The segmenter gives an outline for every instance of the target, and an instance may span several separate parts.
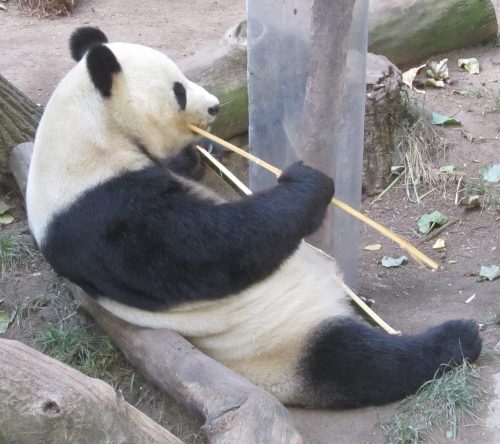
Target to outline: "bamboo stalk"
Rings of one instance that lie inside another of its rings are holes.
[[[377,324],[388,333],[392,335],[399,335],[402,333],[394,329],[390,326],[381,318],[360,298],[345,284],[339,276],[335,275],[337,281],[356,304]],[[203,148],[197,145],[197,148],[203,156],[205,161],[212,167],[217,169],[222,174],[226,180],[230,181],[236,188],[246,195],[251,195],[252,193],[250,189],[244,184],[221,163]],[[309,244],[307,245],[309,246],[334,261],[334,259],[322,250]]]
[[[426,265],[435,270],[438,270],[438,264],[421,252],[409,242],[353,208],[336,198],[332,198],[331,203],[341,209],[383,234],[396,243],[405,250],[418,262]],[[283,172],[281,170],[257,157],[234,145],[208,132],[193,125],[189,124],[188,127],[194,132],[213,141],[238,154],[250,160],[278,176]]]

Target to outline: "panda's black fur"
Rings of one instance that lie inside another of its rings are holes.
[[[207,126],[218,111],[217,99],[185,78],[175,65],[160,53],[137,45],[107,42],[105,34],[94,28],[79,28],[70,38],[71,53],[78,64],[62,81],[49,102],[38,131],[28,180],[27,203],[30,226],[41,250],[56,271],[74,281],[116,315],[142,326],[173,328],[188,337],[196,346],[278,396],[285,403],[321,407],[341,407],[388,403],[408,395],[436,374],[443,364],[473,361],[480,355],[481,343],[476,322],[465,320],[450,321],[415,336],[393,336],[355,321],[335,275],[335,263],[301,241],[319,227],[334,191],[333,180],[299,162],[286,169],[274,188],[234,202],[224,202],[194,181],[199,176],[199,157],[189,143],[195,139],[186,128],[189,123]]]

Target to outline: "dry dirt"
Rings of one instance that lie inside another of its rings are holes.
[[[377,264],[382,256],[401,256],[402,250],[363,226],[361,246],[380,242],[384,248],[377,252],[362,251],[360,265],[359,294],[375,300],[375,310],[393,327],[410,334],[451,318],[473,318],[482,324],[500,311],[500,280],[492,282],[477,282],[474,273],[479,264],[500,264],[500,213],[494,208],[489,211],[465,210],[454,205],[456,183],[430,193],[420,204],[408,203],[403,186],[398,186],[379,202],[370,207],[371,199],[364,200],[363,210],[376,220],[418,244],[416,220],[422,213],[438,210],[459,221],[441,234],[448,246],[444,252],[434,251],[430,241],[419,245],[429,256],[438,259],[442,268],[436,272],[425,270],[413,262],[396,269],[386,269]],[[209,2],[170,0],[167,8],[163,2],[148,0],[141,2],[110,0],[103,2],[80,0],[72,17],[45,19],[29,16],[19,11],[12,0],[0,17],[3,38],[0,62],[0,73],[38,103],[45,104],[58,81],[73,64],[67,49],[68,36],[76,26],[93,25],[101,27],[111,40],[133,41],[158,48],[178,62],[221,36],[226,29],[244,17],[245,1],[221,0]],[[463,123],[461,127],[443,129],[443,135],[451,148],[436,161],[438,166],[455,164],[466,179],[477,177],[481,166],[500,162],[500,53],[497,47],[475,47],[434,57],[448,59],[454,84],[443,90],[426,90],[425,109],[454,116]],[[12,324],[5,336],[31,344],[33,336],[47,321],[59,326],[86,325],[88,321],[75,311],[75,305],[61,281],[41,258],[37,257],[27,266],[8,270],[0,280],[0,310],[12,310],[42,300]],[[395,405],[383,408],[349,411],[337,413],[293,410],[298,426],[312,443],[356,443],[385,441],[376,422],[394,412]],[[116,369],[125,375],[121,385],[127,399],[188,442],[204,442],[199,433],[200,422],[147,384],[122,359]],[[0,235],[9,232],[29,234],[21,198],[12,182],[11,190],[0,198],[13,205],[14,224],[0,228]],[[466,428],[462,434],[462,442],[495,442],[490,428],[476,425]],[[458,57],[478,57],[482,71],[477,77],[456,69],[455,63]],[[482,333],[486,350],[500,342],[500,326],[485,326]],[[498,363],[484,362],[487,374],[499,371]],[[473,92],[472,96],[455,95],[452,90]],[[475,299],[466,305],[465,300],[475,294]],[[481,413],[487,416],[486,400]],[[496,8],[500,11],[500,0],[495,0]]]

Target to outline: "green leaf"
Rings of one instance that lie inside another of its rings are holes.
[[[452,174],[454,173],[456,169],[454,165],[448,165],[440,167],[439,171],[448,174]]]
[[[499,182],[500,180],[500,164],[496,164],[490,167],[486,166],[481,168],[480,171],[483,177],[483,179],[489,182]]]
[[[13,319],[13,316],[9,315],[6,311],[1,310],[0,313],[0,334],[2,334],[6,331]]]
[[[456,120],[451,117],[447,116],[434,112],[432,114],[432,123],[436,125],[450,126],[455,125],[461,125],[461,122]]]
[[[4,214],[7,211],[12,207],[3,201],[1,200],[0,200],[0,215]]]
[[[398,258],[393,258],[384,256],[381,261],[382,266],[387,267],[385,268],[398,267],[402,265],[402,264],[407,263],[408,260],[406,256],[402,256]]]
[[[458,262],[458,260],[450,259],[452,260],[448,260],[448,264],[457,264]]]
[[[448,217],[444,215],[438,211],[434,211],[434,212],[427,214],[422,215],[417,222],[419,229],[420,233],[426,234],[433,228],[437,225],[445,225],[448,221]]]
[[[14,220],[14,219],[11,215],[7,214],[3,214],[1,215],[0,216],[0,225],[5,224],[5,225],[8,224],[12,223]]]
[[[481,265],[478,274],[477,280],[479,281],[483,281],[487,279],[491,281],[492,281],[500,277],[500,266],[496,265],[486,266]]]

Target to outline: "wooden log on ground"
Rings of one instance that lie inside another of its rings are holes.
[[[83,296],[81,307],[92,316],[99,327],[106,332],[132,365],[144,376],[162,390],[192,411],[205,418],[205,424],[202,428],[211,444],[217,444],[296,444],[304,442],[292,424],[290,416],[285,407],[269,393],[255,386],[237,374],[202,353],[180,335],[166,329],[147,329],[138,327],[120,320],[102,308],[92,298]]]
[[[76,370],[17,341],[0,339],[0,442],[20,444],[67,443],[137,443],[182,444],[176,437],[124,400],[122,395],[105,382],[84,375]]]
[[[82,308],[92,316],[99,327],[108,334],[130,363],[136,367],[140,373],[163,391],[195,413],[205,418],[203,429],[211,444],[296,444],[301,444],[303,440],[292,424],[288,411],[277,399],[267,392],[255,386],[245,379],[202,353],[177,333],[163,329],[147,329],[138,327],[120,320],[105,310],[89,297],[78,286],[68,283],[72,293],[82,301]],[[27,170],[31,156],[32,144],[23,144],[13,149],[10,160],[10,166],[19,186],[23,187],[26,182]]]
[[[206,47],[191,57],[182,61],[180,67],[189,79],[201,85],[220,99],[220,110],[216,120],[212,126],[212,131],[223,138],[232,138],[248,131],[247,60],[246,42],[247,34],[246,20],[228,30],[221,41],[210,45]]]
[[[397,65],[406,65],[424,60],[432,55],[460,48],[464,48],[497,38],[498,26],[494,8],[490,0],[377,0],[370,2],[369,25],[369,41],[368,48],[370,52],[383,55]]]
[[[0,186],[2,180],[7,172],[7,163],[10,152],[17,144],[30,140],[33,140],[38,123],[42,113],[42,108],[35,104],[20,91],[0,75]]]

